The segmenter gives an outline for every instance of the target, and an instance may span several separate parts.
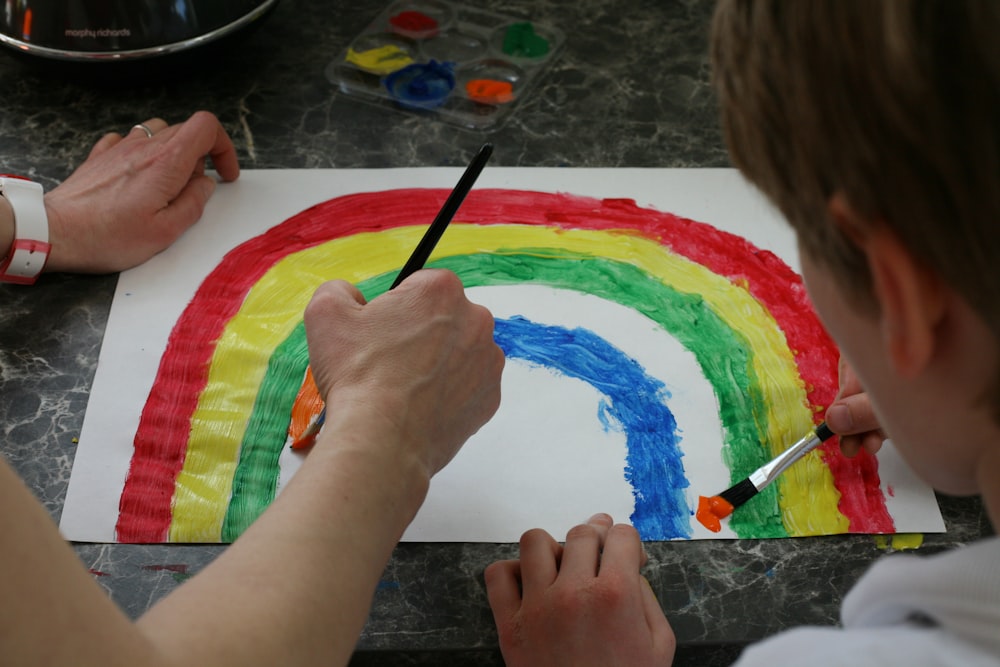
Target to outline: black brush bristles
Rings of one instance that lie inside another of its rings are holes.
[[[835,434],[827,425],[825,421],[816,428],[815,433],[820,440],[824,442],[829,439],[833,437]]]
[[[758,490],[748,477],[746,478],[717,495],[732,505],[734,509],[745,503],[757,494]]]

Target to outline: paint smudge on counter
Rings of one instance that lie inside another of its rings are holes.
[[[882,550],[899,551],[917,549],[922,546],[924,537],[922,533],[899,533],[891,535],[875,535],[874,540],[877,548]]]
[[[148,565],[142,566],[143,570],[158,572],[163,571],[178,573],[188,573],[188,565],[184,564],[155,564],[153,565]]]
[[[195,575],[189,571],[189,566],[185,564],[154,564],[143,566],[141,569],[152,572],[167,572],[176,582],[181,583]]]

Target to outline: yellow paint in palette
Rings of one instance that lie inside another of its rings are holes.
[[[378,75],[385,75],[406,67],[414,62],[409,53],[394,44],[388,44],[383,46],[362,51],[357,51],[349,48],[345,60],[362,69]]]

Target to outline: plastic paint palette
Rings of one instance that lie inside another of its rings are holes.
[[[326,69],[327,78],[345,93],[370,102],[403,110],[433,114],[445,121],[472,129],[494,129],[508,116],[555,59],[565,39],[564,34],[556,28],[459,4],[435,0],[402,1],[391,4]]]

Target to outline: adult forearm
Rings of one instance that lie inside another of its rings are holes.
[[[375,588],[391,552],[425,496],[428,484],[426,472],[414,461],[388,459],[374,448],[333,448],[321,440],[307,462],[267,512],[212,565],[150,611],[139,623],[157,644],[179,664],[192,655],[198,655],[202,664],[251,666],[256,665],[334,665],[347,663],[366,618]],[[175,637],[185,637],[183,644],[174,646]]]

